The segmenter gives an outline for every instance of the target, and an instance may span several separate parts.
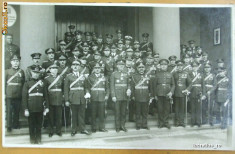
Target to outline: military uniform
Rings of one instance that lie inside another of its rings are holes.
[[[54,124],[56,127],[56,133],[60,136],[61,136],[62,118],[62,105],[64,105],[63,92],[63,83],[64,79],[63,76],[58,75],[54,76],[51,74],[45,78],[45,85],[48,91],[49,111],[50,109],[49,116],[49,137],[51,137],[53,135],[54,131]],[[58,69],[58,66],[54,65],[53,65],[49,67],[52,68],[50,69],[54,68]]]
[[[191,92],[190,94],[191,110],[191,126],[196,125],[201,126],[202,118],[202,104],[201,97],[203,93],[204,81],[203,76],[204,75],[199,72],[196,72],[194,71],[189,74],[189,78],[190,84],[188,88],[187,86],[187,90]],[[198,63],[197,62],[193,62],[192,65],[192,67],[198,67]]]
[[[125,127],[126,117],[127,102],[129,98],[128,99],[127,92],[128,88],[130,90],[129,80],[129,76],[124,72],[118,71],[114,71],[111,76],[110,83],[111,96],[112,98],[116,98],[116,101],[114,102],[115,106],[115,123],[116,131],[119,132],[121,128],[121,130],[127,131]],[[124,65],[124,61],[120,61],[116,64],[119,65]]]
[[[40,79],[43,79],[45,75],[45,71],[44,67],[43,69],[41,65],[37,65],[33,64],[33,65],[27,67],[25,71],[25,77],[26,81],[28,81],[32,79],[32,77],[31,72],[33,68],[38,67],[39,67],[41,74],[40,75]],[[41,53],[35,53],[31,54],[32,59],[40,59],[41,55]]]
[[[151,79],[151,94],[153,97],[157,97],[158,101],[157,105],[158,111],[158,115],[159,127],[165,127],[170,128],[168,121],[170,110],[170,102],[171,96],[169,96],[169,93],[171,93],[171,95],[174,93],[175,85],[174,79],[172,74],[166,70],[166,71],[161,70],[161,71],[157,73],[155,77]],[[160,62],[161,65],[168,65],[168,61],[165,59],[161,59]]]
[[[11,67],[10,60],[11,56],[16,54],[19,55],[20,55],[20,49],[17,45],[13,44],[7,44],[6,42],[5,49],[5,69],[9,69]]]
[[[85,100],[84,96],[87,91],[86,83],[86,79],[84,75],[80,75],[78,72],[74,72],[67,75],[64,82],[64,90],[65,102],[69,102],[70,104],[72,120],[71,119],[72,125],[72,136],[76,134],[78,128],[76,127],[79,127],[79,131],[83,132],[84,130],[85,132],[85,121],[84,123],[85,117],[86,99]],[[72,64],[78,63],[80,66],[80,62],[76,61],[75,60]]]
[[[216,118],[216,123],[221,123],[221,128],[223,129],[227,127],[228,109],[230,102],[228,102],[230,98],[230,94],[229,91],[230,87],[229,86],[231,83],[229,79],[226,75],[222,76],[218,75],[217,78],[217,85],[215,93],[215,108],[214,110]],[[221,68],[218,70],[218,74],[219,73],[226,70],[225,69],[225,68]]]
[[[202,108],[202,123],[205,124],[206,122],[207,111],[208,113],[208,120],[210,125],[213,125],[213,112],[215,96],[215,91],[217,83],[217,79],[216,79],[215,75],[210,72],[206,73],[205,72],[203,79],[204,77],[204,95],[207,97],[204,101],[203,99]],[[210,64],[206,64],[205,67],[206,68],[210,67],[211,69],[211,65]],[[210,94],[207,93],[209,92]]]
[[[135,102],[136,112],[136,126],[137,130],[141,128],[143,128],[148,129],[147,120],[148,110],[149,104],[150,86],[150,79],[146,74],[145,76],[144,71],[142,75],[138,72],[139,73],[135,73],[132,77],[131,84],[132,98],[133,98]],[[137,65],[139,66],[137,67],[143,67],[145,66],[141,63]]]
[[[140,45],[140,50],[143,51],[147,51],[149,47],[152,51],[153,50],[153,46],[152,42],[141,42]],[[142,37],[147,37],[148,39],[149,35],[148,33],[144,33],[143,32]]]
[[[24,108],[25,112],[29,112],[28,118],[29,126],[30,142],[33,143],[41,143],[41,131],[43,120],[43,116],[44,106],[47,110],[49,106],[47,98],[48,98],[47,94],[47,90],[43,80],[37,79],[30,79],[32,80],[26,82],[24,85],[22,95],[22,101],[24,105]],[[31,70],[39,73],[40,73],[39,70],[41,68],[35,67]]]
[[[88,114],[91,114],[92,120],[92,130],[94,133],[97,129],[97,124],[96,122],[98,117],[99,122],[98,125],[98,130],[103,131],[105,131],[105,118],[104,120],[105,114],[105,104],[106,102],[105,97],[108,98],[109,94],[109,80],[101,74],[97,74],[93,73],[88,78],[88,84],[87,86],[90,92],[91,96],[91,112]],[[99,65],[98,63],[98,67],[100,67]]]
[[[50,74],[49,67],[50,66],[55,63],[55,59],[53,58],[54,59],[49,59],[43,62],[42,64],[42,68],[46,69],[45,70],[46,75],[49,75]],[[45,52],[47,55],[51,53],[55,54],[55,50],[53,48],[49,48],[45,50]]]
[[[6,109],[7,129],[9,132],[13,129],[11,128],[19,128],[19,114],[21,105],[22,89],[25,79],[25,75],[23,70],[19,68],[11,68],[6,70],[5,71],[5,84],[6,91],[5,89],[6,99]],[[20,62],[20,57],[17,55],[13,55],[11,58],[11,60],[19,60]]]
[[[185,94],[182,93],[182,91],[186,89],[189,84],[189,80],[188,75],[185,71],[176,71],[173,75],[175,82],[174,100],[175,106],[175,125],[177,126],[181,126],[185,127],[184,119],[186,103],[185,102]],[[177,60],[177,65],[181,66],[182,64],[183,66],[183,62],[179,60],[178,62]]]

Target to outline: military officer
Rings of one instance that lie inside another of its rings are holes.
[[[218,70],[221,68],[225,68],[225,64],[223,59],[220,58],[216,60],[217,65],[214,71],[215,71],[216,76],[219,75]]]
[[[64,82],[64,88],[65,104],[66,106],[70,106],[71,110],[71,114],[72,118],[71,117],[72,129],[71,136],[73,136],[77,133],[78,129],[82,134],[85,134],[90,135],[90,131],[89,133],[85,128],[85,121],[84,123],[85,117],[85,110],[87,102],[87,98],[88,100],[90,98],[90,94],[86,86],[86,79],[83,74],[82,76],[79,72],[79,69],[81,64],[80,61],[75,60],[75,61],[72,62],[72,66],[71,67],[73,71],[73,72],[67,75]]]
[[[176,72],[177,69],[176,62],[177,57],[174,55],[173,55],[168,58],[169,60],[169,62],[168,71],[172,73]]]
[[[17,129],[20,127],[19,124],[19,114],[21,105],[22,89],[23,85],[25,81],[25,75],[23,70],[19,68],[20,64],[21,57],[17,54],[13,54],[10,59],[11,59],[10,64],[11,62],[11,68],[5,70],[5,85],[6,91],[5,89],[6,101],[6,106],[7,114],[6,112],[7,126],[7,131],[10,132],[12,131],[12,128]]]
[[[181,52],[180,53],[180,57],[181,59],[185,56],[186,52],[186,50],[187,46],[185,44],[181,44],[180,46]]]
[[[43,80],[40,79],[40,68],[37,66],[32,66],[31,69],[32,79],[26,82],[25,83],[23,87],[22,98],[22,102],[24,106],[24,115],[29,118],[28,119],[29,125],[30,143],[33,144],[41,144],[41,131],[43,119],[43,116],[47,116],[45,115],[49,112],[48,97],[47,90]]]
[[[150,87],[150,78],[146,75],[145,74],[145,65],[141,62],[137,64],[137,71],[133,76],[132,74],[131,83],[132,98],[135,102],[136,112],[136,129],[138,130],[141,128],[145,129],[149,129],[148,125],[147,124],[148,109],[149,105]]]
[[[157,54],[154,54],[153,59],[154,57],[154,62],[153,62],[155,66],[156,70],[156,72],[160,71],[160,64],[159,63],[160,57],[159,53],[155,53]]]
[[[127,78],[129,78],[129,82],[131,82],[131,77],[135,72],[135,64],[133,60],[134,59],[127,58],[125,62],[125,66],[126,66],[124,69],[125,73],[126,72],[129,77]],[[129,101],[129,120],[130,122],[134,122],[135,120],[134,121],[135,117],[134,119],[135,115],[135,103],[133,99],[131,98]],[[130,50],[129,48],[128,50]]]
[[[146,65],[145,70],[146,68],[146,73],[144,73],[150,77],[150,78],[154,78],[156,73],[156,68],[154,64],[154,60],[152,56],[150,55],[146,57]]]
[[[187,54],[186,54],[183,59],[184,63],[183,71],[187,71],[185,72],[190,73],[192,70],[192,68],[190,60],[190,56]]]
[[[221,123],[221,129],[223,129],[227,128],[227,121],[229,108],[231,105],[231,100],[230,102],[231,97],[229,92],[230,86],[229,86],[231,83],[228,77],[227,78],[227,73],[226,69],[221,67],[221,68],[218,69],[217,81],[217,85],[215,93],[216,98],[215,99],[215,110],[214,110],[216,118],[216,124]]]
[[[188,43],[190,49],[191,47],[192,54],[195,55],[196,53],[195,41],[193,40],[189,40]]]
[[[68,26],[69,30],[69,31],[72,35],[73,38],[75,36],[75,32],[76,28],[75,30],[75,25],[70,25]]]
[[[92,42],[96,42],[97,40],[97,33],[95,32],[90,33],[92,34]]]
[[[119,40],[116,45],[117,45],[117,53],[119,54],[123,52],[123,40]]]
[[[112,60],[113,58],[115,62],[116,62],[122,59],[122,57],[125,57],[126,55],[126,54],[125,50],[121,50],[117,51],[117,49],[114,45],[109,49],[111,49],[111,53],[110,54],[112,58]]]
[[[69,58],[68,59],[68,64],[71,65],[74,60],[79,60],[80,58],[81,56],[82,58],[82,49],[79,47],[75,46],[72,51],[73,56]]]
[[[88,46],[90,46],[91,48],[93,41],[92,40],[92,36],[91,32],[86,32],[84,33],[85,37],[85,41],[87,42]]]
[[[114,35],[108,34],[104,35],[106,36],[106,41],[105,39],[104,46],[106,46],[111,47],[113,44],[113,40],[112,42],[113,36]]]
[[[92,132],[94,132],[95,133],[97,129],[97,118],[99,121],[98,126],[98,130],[102,132],[106,132],[107,131],[105,128],[105,118],[104,120],[105,114],[105,108],[107,101],[109,97],[109,79],[102,74],[101,73],[101,67],[99,63],[96,63],[95,67],[94,65],[94,73],[91,74],[88,78],[87,86],[91,95],[91,112],[88,114],[91,114],[92,120]]]
[[[12,43],[13,41],[13,35],[11,34],[7,34],[6,36],[5,51],[5,69],[7,69],[11,68],[11,64],[10,62],[11,60],[10,61],[11,56],[16,54],[20,55],[20,48],[16,45]]]
[[[77,47],[82,48],[82,42],[83,44],[82,38],[83,32],[79,30],[78,30],[76,31],[75,32],[74,41],[71,41],[70,45],[71,43],[71,48]]]
[[[63,35],[65,35],[64,39],[66,43],[67,44],[68,44],[73,41],[73,36],[71,32],[67,32]],[[67,48],[70,48],[70,46],[67,46]]]
[[[94,52],[90,53],[90,48],[86,42],[85,41],[82,45],[83,53],[82,57],[86,59],[87,63],[88,63],[93,60],[94,56],[93,58],[93,53]]]
[[[49,48],[45,50],[45,54],[47,55],[48,59],[49,60],[43,61],[42,66],[42,68],[44,68],[46,73],[47,73],[48,76],[50,74],[49,67],[50,66],[55,63],[55,50],[53,48]]]
[[[108,79],[114,71],[115,67],[116,69],[116,64],[114,59],[113,59],[111,55],[110,57],[110,48],[109,47],[105,47],[104,50],[104,57],[103,55],[102,59],[107,65],[108,68],[109,66],[109,70],[110,70],[108,74],[107,75]]]
[[[137,40],[134,41],[133,49],[134,51],[139,50],[140,50],[140,42]]]
[[[142,34],[143,42],[140,43],[140,50],[143,51],[147,51],[148,47],[149,48],[152,50],[153,50],[153,46],[152,42],[149,42],[148,38],[149,40],[149,34],[148,33],[144,33]]]
[[[43,68],[42,67],[40,64],[41,53],[32,53],[31,55],[33,63],[33,65],[27,67],[25,72],[25,76],[26,80],[27,81],[31,80],[32,77],[31,72],[32,72],[31,70],[36,66],[40,68],[40,77],[38,78],[42,79],[43,78],[45,73],[45,69]]]
[[[125,35],[125,39],[124,50],[128,50],[126,49],[132,48],[132,40],[133,40],[132,36],[127,35],[126,37]]]
[[[173,94],[174,94],[175,84],[173,76],[170,72],[167,71],[167,67],[169,63],[167,59],[161,59],[159,62],[161,66],[161,71],[158,72],[155,77],[151,79],[151,93],[152,97],[154,97],[158,103],[157,102],[158,114],[159,128],[166,127],[169,129],[170,129],[170,125],[169,125],[168,121],[170,110],[170,104]]]
[[[119,28],[117,31],[116,29],[117,38],[113,40],[113,43],[116,44],[118,43],[118,41],[122,40],[122,36],[123,38],[122,34],[123,35],[121,30]]]
[[[61,54],[67,55],[65,56],[70,57],[72,53],[71,52],[69,49],[66,49],[66,45],[65,41],[61,40],[59,42],[59,50],[55,52],[55,60],[59,60],[58,59]]]
[[[47,89],[48,96],[49,110],[50,110],[49,115],[49,137],[52,137],[54,133],[54,124],[56,127],[56,133],[58,136],[62,136],[61,130],[62,124],[62,104],[64,103],[63,98],[63,90],[62,92],[63,86],[64,77],[58,74],[58,67],[56,64],[52,64],[49,68],[51,73],[49,76],[45,77],[45,85]]]
[[[126,48],[126,55],[124,54],[126,56],[121,56],[121,58],[122,60],[127,59],[133,59],[133,55],[134,53],[132,48],[128,48],[127,50]]]
[[[215,91],[217,84],[217,79],[214,74],[211,73],[211,67],[212,67],[210,63],[206,63],[204,66],[204,98],[202,105],[202,124],[206,124],[207,114],[208,111],[208,121],[211,126],[213,126],[213,111],[215,95]]]
[[[99,51],[98,48],[98,44],[95,42],[93,42],[91,48],[91,52],[89,52],[93,55],[95,52],[99,52],[102,53],[100,54],[104,54]]]
[[[63,79],[64,81],[64,79],[67,75],[67,74],[71,73],[72,70],[71,69],[68,65],[67,62],[67,56],[62,54],[62,56],[61,54],[58,60],[59,64],[58,73]],[[63,103],[62,104],[63,107],[62,116],[63,114],[62,119],[62,125],[64,125],[66,127],[70,125],[71,125],[71,121],[70,108],[64,105],[65,104],[64,93],[62,95],[62,99]]]
[[[103,43],[103,39],[102,35],[99,35],[96,42],[97,42],[98,47],[98,51],[101,53],[102,53],[103,47],[104,46]]]
[[[174,100],[175,106],[175,125],[176,127],[181,126],[185,127],[184,119],[185,113],[185,109],[186,105],[185,100],[185,94],[181,92],[183,91],[188,87],[189,83],[188,73],[184,71],[183,72],[184,62],[180,60],[178,60],[177,62],[176,60],[177,69],[173,74],[173,75],[175,82]]]
[[[110,67],[106,65],[108,64],[102,59],[102,58],[101,54],[98,52],[97,51],[94,55],[94,60],[92,61],[88,64],[88,69],[89,67],[90,71],[91,74],[96,63],[99,63],[101,66],[102,71],[100,72],[103,73],[106,77],[106,75],[111,73],[109,73],[110,71]]]
[[[202,123],[202,101],[203,97],[202,96],[204,88],[204,83],[203,74],[197,70],[199,65],[195,60],[191,65],[192,65],[192,71],[193,72],[189,73],[189,79],[190,83],[186,90],[186,93],[190,93],[190,97],[191,115],[191,126],[198,125],[196,126],[200,127]]]
[[[110,81],[110,86],[112,101],[114,102],[115,106],[115,122],[116,132],[119,132],[120,130],[120,129],[126,132],[128,130],[125,128],[126,116],[126,110],[128,106],[127,102],[130,96],[131,96],[131,92],[130,87],[128,75],[124,72],[125,63],[122,61],[118,61],[117,64],[117,68],[118,70],[112,73]]]

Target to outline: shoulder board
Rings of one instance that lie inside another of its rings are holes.
[[[47,76],[43,79],[48,79],[46,78],[51,77],[49,75]]]

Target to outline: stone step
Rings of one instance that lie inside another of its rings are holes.
[[[5,131],[6,136],[13,136],[20,135],[24,135],[29,133],[28,126],[24,125],[26,126],[19,128],[21,129],[13,129],[12,132],[9,132]],[[157,127],[157,115],[151,116],[150,114],[148,117],[148,126],[151,127]],[[105,127],[106,129],[115,130],[115,123],[114,119],[110,119],[108,118],[105,123]],[[126,125],[125,125],[127,129],[135,129],[136,127],[136,123],[134,122],[129,122],[127,119]],[[172,127],[174,124],[173,115],[171,115],[169,119],[169,123]],[[42,134],[48,133],[48,129],[43,128],[42,130]],[[67,127],[66,128],[66,132],[71,132],[71,127],[69,126]],[[90,125],[86,125],[86,129],[89,130],[91,130],[91,126]],[[62,127],[62,132],[65,132],[65,127]],[[188,123],[190,120],[190,116],[188,116]],[[109,116],[113,116],[113,117],[115,116],[111,115]]]

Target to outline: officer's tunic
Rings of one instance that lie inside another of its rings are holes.
[[[41,131],[43,119],[43,114],[44,108],[48,108],[49,107],[48,103],[48,99],[46,85],[45,87],[44,81],[36,79],[31,79],[33,80],[27,81],[24,85],[22,95],[22,101],[24,105],[24,110],[27,109],[28,109],[29,113],[28,122],[29,120],[29,127],[30,141],[33,142],[36,140],[36,141],[40,142],[41,140]],[[32,88],[36,83],[37,85],[36,87],[32,89]]]
[[[5,89],[6,99],[6,104],[7,116],[6,114],[7,120],[7,128],[11,129],[12,127],[15,128],[19,127],[19,115],[21,104],[22,91],[23,85],[25,81],[25,75],[23,70],[18,68],[19,69],[15,69],[11,68],[6,70],[5,71],[5,85],[6,91]]]
[[[48,92],[49,110],[49,129],[50,133],[54,133],[53,131],[54,123],[56,127],[56,133],[61,133],[62,121],[62,103],[64,106],[63,89],[63,80],[64,82],[63,76],[56,76],[54,77],[51,75],[45,78],[45,85],[47,88]]]
[[[170,72],[166,71],[161,71],[157,73],[155,77],[151,79],[151,93],[153,97],[157,96],[158,100],[157,106],[158,108],[159,123],[159,127],[168,126],[168,121],[170,110],[170,98],[167,97],[167,95],[170,91],[173,95],[174,94],[175,84],[173,76]]]
[[[82,131],[86,130],[85,129],[85,121],[84,123],[85,115],[86,101],[84,97],[85,94],[87,90],[86,84],[86,80],[84,75],[80,75],[80,73],[78,77],[74,72],[67,75],[64,82],[64,92],[65,102],[70,102],[72,122],[72,131],[75,132],[77,131],[77,127],[79,126],[79,130]],[[74,81],[78,79],[79,77],[79,80],[73,85],[71,85]],[[77,122],[78,120],[78,124]]]
[[[147,127],[147,123],[148,107],[150,92],[150,79],[147,75],[136,73],[132,76],[131,83],[132,98],[135,100],[136,114],[136,127],[138,128],[143,127]]]
[[[110,82],[111,98],[116,97],[117,101],[113,103],[115,103],[115,123],[116,129],[120,129],[120,127],[125,127],[126,117],[127,102],[129,99],[126,92],[127,92],[127,89],[130,89],[129,80],[129,76],[124,72],[118,71],[114,71],[111,76]]]
[[[88,84],[87,86],[90,92],[91,96],[91,114],[90,112],[92,119],[92,129],[95,130],[97,129],[97,125],[96,123],[97,117],[99,121],[98,128],[100,130],[105,128],[104,118],[105,114],[105,103],[106,103],[104,98],[109,96],[109,79],[100,74],[98,76],[95,74],[91,74],[88,78]]]
[[[183,71],[176,71],[173,75],[175,82],[174,102],[175,104],[175,122],[176,126],[179,125],[184,126],[184,119],[186,103],[185,102],[185,95],[181,92],[184,90],[188,87],[190,80],[189,82],[189,78],[187,72]]]

